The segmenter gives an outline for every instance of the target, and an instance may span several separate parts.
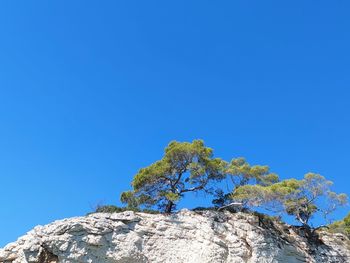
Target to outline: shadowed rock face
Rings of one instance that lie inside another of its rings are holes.
[[[87,216],[60,220],[45,226],[38,226],[15,242],[8,245],[0,251],[0,262],[23,263],[27,262],[36,263],[80,263],[84,262],[99,263],[121,263],[164,262],[179,263],[187,262],[191,263],[236,262],[324,262],[350,262],[349,240],[343,234],[332,235],[325,232],[320,232],[318,238],[311,240],[302,236],[300,231],[290,226],[277,223],[262,222],[255,216],[242,213],[236,213],[208,211],[196,212],[183,210],[176,214],[170,215],[156,215],[128,212],[109,214],[100,213]]]
[[[42,248],[41,252],[39,253],[37,262],[42,263],[59,263],[58,256],[53,254],[50,250],[46,248]]]

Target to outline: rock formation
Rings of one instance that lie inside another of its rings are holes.
[[[0,250],[0,262],[5,263],[79,263],[85,262],[98,263],[125,263],[168,262],[174,263],[187,262],[191,263],[250,262],[343,262],[350,262],[350,242],[344,235],[321,232],[312,238],[305,236],[305,232],[298,228],[284,224],[262,219],[252,214],[209,211],[197,211],[182,210],[172,215],[127,212],[110,214],[100,213],[57,221],[45,226],[38,226],[15,242],[7,245],[4,249]]]

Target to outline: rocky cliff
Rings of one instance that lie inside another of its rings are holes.
[[[350,262],[350,242],[344,235],[321,232],[312,239],[306,238],[301,229],[259,218],[251,214],[210,211],[195,212],[183,210],[178,213],[170,215],[127,212],[111,214],[98,213],[87,216],[60,220],[45,226],[38,226],[15,242],[8,245],[0,251],[0,262],[23,263],[27,262],[38,263],[76,263],[80,262],[107,263],[178,262],[207,263],[227,262]]]

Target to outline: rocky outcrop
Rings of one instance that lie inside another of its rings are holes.
[[[304,236],[304,232],[297,228],[267,220],[262,220],[252,214],[209,211],[196,212],[183,210],[178,213],[169,215],[127,212],[111,214],[99,213],[87,216],[60,220],[45,226],[38,226],[15,242],[8,245],[0,251],[0,262],[10,263],[69,263],[87,262],[96,263],[126,263],[167,262],[171,263],[186,262],[198,263],[233,262],[336,262],[350,262],[349,240],[341,234],[329,234],[323,231],[311,239]]]

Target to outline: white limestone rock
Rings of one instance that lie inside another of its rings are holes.
[[[209,211],[196,212],[182,209],[179,213],[168,215],[127,212],[110,214],[100,213],[57,221],[45,226],[38,226],[15,242],[7,245],[4,249],[0,250],[0,262],[5,263],[127,263],[156,263],[160,262],[183,263],[222,263],[226,262],[239,263],[243,262],[248,263],[259,262],[263,263],[284,262],[298,263],[303,262],[350,262],[350,242],[344,235],[321,232],[318,240],[309,241],[301,235],[296,228],[278,223],[269,223],[261,224],[256,216],[250,214]]]

